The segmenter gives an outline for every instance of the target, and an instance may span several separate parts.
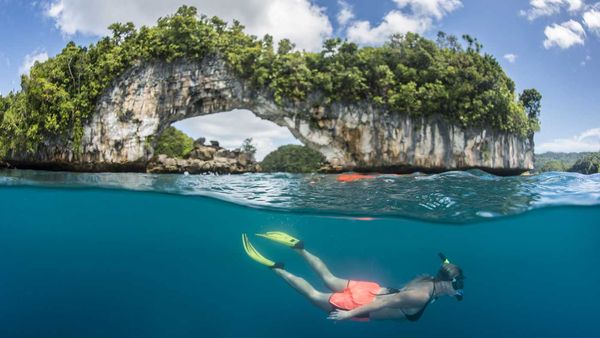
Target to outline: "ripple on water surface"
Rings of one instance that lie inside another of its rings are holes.
[[[248,206],[280,210],[355,216],[394,217],[411,217],[434,221],[460,223],[517,214],[536,208],[549,206],[600,205],[600,174],[584,175],[573,173],[547,173],[533,176],[499,177],[475,170],[464,172],[450,172],[433,175],[381,175],[371,179],[348,182],[337,182],[336,175],[261,174],[227,175],[160,175],[129,173],[80,173],[7,170],[0,172],[0,186],[96,187],[160,192],[187,195],[208,196]]]

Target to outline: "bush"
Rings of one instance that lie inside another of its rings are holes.
[[[282,172],[303,173],[314,172],[321,167],[325,160],[324,156],[320,153],[305,146],[295,145],[286,145],[280,147],[266,156],[262,162],[261,165],[262,170],[266,172]]]
[[[596,152],[598,153],[593,153],[584,157],[576,162],[569,170],[571,172],[576,172],[584,174],[591,174],[600,173],[600,152]]]
[[[179,158],[183,158],[193,150],[194,146],[194,140],[184,133],[174,127],[170,126],[160,135],[155,148],[155,155],[165,154],[170,157]]]

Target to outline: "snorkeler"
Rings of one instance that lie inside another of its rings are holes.
[[[453,296],[458,300],[462,300],[463,294],[464,276],[460,267],[451,263],[443,254],[439,254],[442,264],[435,277],[426,275],[417,277],[399,289],[382,287],[378,283],[343,279],[333,275],[321,260],[306,250],[302,241],[282,232],[269,232],[256,235],[290,247],[303,257],[332,292],[319,292],[305,280],[286,271],[283,264],[274,262],[261,255],[250,243],[246,234],[242,234],[242,240],[245,251],[253,260],[270,268],[293,288],[299,292],[315,305],[329,314],[328,319],[335,320],[400,320],[417,321],[421,317],[428,305],[443,296]]]

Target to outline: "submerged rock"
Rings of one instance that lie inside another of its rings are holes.
[[[100,171],[155,170],[157,161],[154,152],[154,137],[174,122],[192,117],[239,109],[248,109],[259,117],[288,128],[294,136],[307,146],[322,153],[330,164],[333,171],[347,170],[393,172],[422,171],[438,171],[477,168],[499,174],[518,174],[533,168],[533,139],[488,128],[463,128],[449,122],[442,115],[413,118],[407,115],[391,114],[368,103],[322,105],[318,95],[313,95],[304,102],[286,102],[281,106],[275,104],[270,93],[257,91],[231,72],[224,61],[212,55],[202,61],[178,60],[170,63],[158,61],[134,66],[113,82],[100,98],[94,114],[84,125],[81,145],[75,145],[62,139],[48,139],[33,153],[11,153],[7,158],[10,163],[18,167]],[[204,146],[203,141],[197,143],[192,157],[204,161],[214,161],[215,154],[205,148],[219,148],[218,142],[211,141],[211,146]],[[173,162],[161,164],[172,170]],[[127,119],[120,118],[121,112],[127,112]]]

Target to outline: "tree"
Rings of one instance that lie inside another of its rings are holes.
[[[576,172],[584,174],[593,174],[600,173],[600,152],[596,152],[598,153],[593,153],[584,157],[584,158],[578,160],[569,170],[571,172]]]
[[[117,23],[113,23],[107,28],[112,31],[113,36],[112,38],[115,43],[118,44],[122,43],[126,39],[130,38],[136,34],[135,25],[131,22],[125,24]]]
[[[179,158],[183,158],[193,150],[194,140],[184,133],[174,127],[170,126],[159,136],[154,152],[157,155],[164,154],[170,157]]]
[[[532,88],[533,89],[525,89],[519,96],[519,101],[524,108],[531,125],[530,129],[533,131],[539,131],[539,119],[541,111],[541,103],[542,95],[537,90]]]
[[[570,168],[579,160],[593,153],[589,152],[573,152],[569,153],[555,152],[548,152],[544,153],[535,155],[535,167],[538,172],[549,162],[554,161],[562,162],[564,165],[564,170],[566,171]]]
[[[281,55],[284,55],[289,53],[292,52],[295,47],[295,43],[294,45],[289,39],[283,39],[281,40],[280,40],[278,45],[278,49],[277,53]]]
[[[301,173],[314,172],[322,166],[325,160],[322,154],[305,146],[295,145],[284,145],[267,155],[262,162],[261,165],[262,170],[266,172],[286,172]]]
[[[567,171],[569,169],[567,165],[562,161],[556,160],[552,160],[547,162],[538,170],[541,172],[548,172],[552,171],[559,172]]]
[[[247,154],[253,157],[256,153],[257,150],[254,144],[253,143],[253,139],[251,138],[246,138],[243,142],[241,148],[242,151]]]
[[[462,35],[463,40],[467,43],[467,52],[472,52],[479,53],[483,47],[483,45],[475,38],[467,34]]]

